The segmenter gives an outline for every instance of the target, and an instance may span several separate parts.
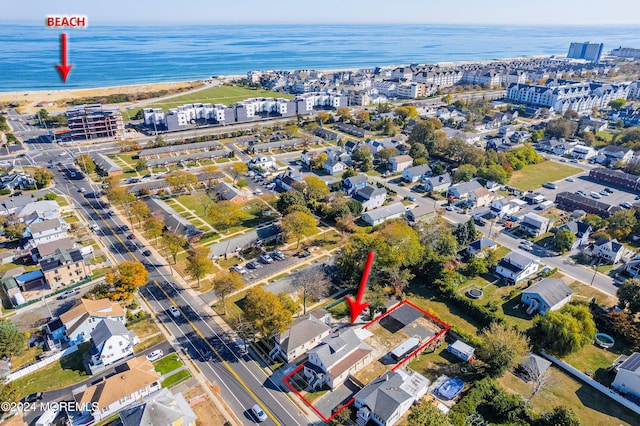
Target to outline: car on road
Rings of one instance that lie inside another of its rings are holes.
[[[155,350],[146,355],[146,358],[151,362],[155,361],[159,359],[163,356],[163,351],[161,350]]]
[[[260,422],[266,421],[268,418],[266,414],[260,407],[257,403],[251,409],[252,414],[254,415],[256,419]]]
[[[152,255],[152,252],[151,251],[147,249],[148,250],[145,250],[141,253],[145,256],[147,256],[147,257]]]
[[[109,216],[114,216],[115,214],[116,213],[112,210],[109,210],[108,213]]]
[[[23,398],[22,402],[27,403],[31,403],[42,400],[44,396],[44,392],[37,392],[35,393],[29,394],[29,395],[24,398]]]
[[[119,228],[123,231],[121,232],[128,232],[130,230],[129,226],[125,225],[123,225]]]
[[[277,250],[278,251],[274,251],[271,256],[277,259],[278,260],[285,260],[286,258],[286,257],[281,251]]]
[[[80,193],[84,193],[86,192],[86,188],[82,187],[80,189],[79,187],[79,191]]]
[[[232,272],[236,272],[242,275],[243,275],[249,272],[241,265],[237,264],[228,269]]]
[[[70,176],[71,178],[75,178],[77,176],[76,172],[70,172]]]
[[[571,159],[570,162],[573,163],[577,163],[580,162],[576,159]]]
[[[573,177],[569,177],[565,179],[567,182],[575,182],[575,179]]]
[[[90,227],[93,231],[98,231],[100,229],[98,225],[94,223],[95,224],[91,224]]]
[[[258,262],[256,260],[252,260],[246,264],[247,267],[251,269],[257,269],[262,268],[262,265]]]
[[[485,226],[487,223],[487,221],[481,218],[475,218],[474,221],[475,224],[479,226]]]
[[[311,255],[311,252],[308,250],[303,250],[297,253],[296,252],[296,256],[303,258],[307,257]]]
[[[135,234],[129,234],[127,238],[132,240],[136,239],[136,238]]]
[[[263,191],[261,189],[257,188],[256,190],[255,188],[254,194],[257,195],[262,195],[263,193]]]
[[[177,307],[173,305],[171,306],[170,306],[169,310],[173,317],[178,317],[181,315],[180,311],[176,308]]]
[[[270,264],[274,262],[273,258],[271,258],[271,256],[266,253],[263,254],[259,256],[259,258],[260,261],[266,264]]]
[[[409,198],[408,196],[408,201],[415,202],[416,202],[416,198],[412,196],[410,196]]]
[[[60,294],[57,298],[59,300],[67,299],[67,298],[80,294],[80,290],[78,289],[70,289],[72,290],[68,290]]]
[[[606,187],[602,190],[605,192],[609,194],[613,194],[614,192],[615,191],[610,188]]]
[[[592,198],[599,199],[601,198],[601,195],[599,193],[595,192],[591,191],[593,192],[590,192],[590,195]]]
[[[584,191],[580,190],[576,191],[576,194],[583,196],[586,196],[586,193]]]

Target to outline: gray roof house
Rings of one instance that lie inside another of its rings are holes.
[[[485,256],[484,252],[487,250],[494,250],[497,248],[497,244],[493,241],[487,238],[483,237],[470,243],[467,247],[466,251],[470,256],[483,257]]]
[[[328,158],[323,164],[323,168],[326,173],[330,175],[334,175],[343,173],[346,167],[345,164],[340,161],[338,157],[334,157],[332,158]]]
[[[354,395],[354,407],[358,408],[357,417],[357,424],[364,424],[370,421],[382,426],[392,425],[396,423],[413,404],[421,399],[426,393],[430,383],[428,379],[416,372],[409,373],[402,370],[388,372],[372,381]]]
[[[274,338],[275,342],[275,346],[269,354],[272,359],[278,356],[282,357],[287,362],[291,362],[300,356],[305,354],[314,347],[331,332],[331,328],[328,323],[329,315],[327,311],[323,310],[325,315],[320,317],[311,314],[305,315],[295,320],[287,330]]]
[[[569,222],[558,227],[558,231],[566,229],[573,233],[576,237],[572,246],[571,249],[575,249],[581,246],[586,245],[589,239],[592,229],[590,225],[586,223],[581,221],[575,220],[576,221]]]
[[[526,213],[520,223],[520,229],[528,235],[533,236],[538,236],[545,233],[551,228],[552,222],[548,218],[538,215],[534,213]]]
[[[365,211],[377,208],[383,205],[386,199],[387,191],[383,188],[379,188],[371,185],[367,185],[360,189],[359,189],[353,197],[353,199],[360,202],[362,206]]]
[[[148,396],[138,405],[126,408],[119,413],[121,424],[125,426],[175,425],[192,426],[196,424],[197,416],[181,393],[173,394],[171,390],[165,388]]]
[[[559,309],[571,300],[573,292],[563,281],[559,279],[545,278],[524,291],[521,296],[521,300],[523,304],[528,305],[527,312],[530,315],[537,312],[544,316],[548,311],[553,311]]]
[[[92,374],[115,362],[133,354],[133,347],[139,340],[133,331],[129,331],[122,322],[110,319],[102,319],[91,333],[91,340],[92,346],[90,350],[91,359],[89,365]]]
[[[400,217],[406,212],[406,208],[402,203],[398,202],[384,206],[378,208],[367,212],[362,215],[362,220],[370,225],[377,225],[382,223],[387,220]]]
[[[166,228],[170,230],[186,237],[191,242],[198,241],[204,233],[187,220],[166,203],[158,198],[154,197],[146,198],[146,202],[152,214],[154,213],[158,213],[162,216],[162,220],[165,224]]]
[[[272,224],[267,226],[250,231],[225,241],[214,244],[210,247],[210,256],[213,258],[223,257],[234,253],[240,250],[253,245],[259,245],[264,242],[269,242],[279,237],[281,230],[278,224]]]
[[[423,164],[416,166],[410,167],[402,171],[402,176],[403,180],[411,183],[416,182],[424,177],[431,175],[431,167],[427,164]]]
[[[94,161],[97,170],[101,175],[106,176],[112,176],[122,174],[123,170],[117,163],[110,158],[103,154],[98,152],[90,152],[90,158]]]
[[[424,222],[429,221],[436,217],[436,213],[434,207],[430,204],[426,205],[422,205],[414,208],[405,212],[405,218],[410,223]]]
[[[613,264],[618,263],[622,257],[624,251],[624,247],[622,244],[618,243],[616,239],[610,240],[603,237],[596,242],[594,246],[593,251],[594,256],[604,260],[606,262]]]
[[[503,257],[498,264],[496,268],[496,274],[502,277],[512,283],[516,283],[534,274],[538,269],[540,261],[537,259],[532,259],[524,255],[517,252],[511,252]]]
[[[640,353],[635,352],[629,356],[620,364],[616,367],[616,376],[611,385],[613,389],[625,395],[632,395],[636,398],[640,398]]]
[[[426,191],[444,191],[448,189],[452,182],[451,177],[448,173],[444,173],[444,174],[436,176],[431,177],[424,180],[424,186]]]
[[[474,180],[474,181],[465,182],[449,187],[448,192],[448,196],[451,196],[457,199],[464,199],[468,197],[470,193],[471,193],[475,190],[482,188],[482,186],[479,182]]]
[[[220,182],[214,187],[213,191],[216,196],[219,200],[223,200],[237,202],[243,202],[247,200],[247,195],[238,189],[226,182]]]

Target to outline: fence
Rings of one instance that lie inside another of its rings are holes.
[[[12,373],[8,376],[7,381],[10,382],[40,369],[58,360],[63,357],[68,355],[78,350],[78,346],[74,345],[66,349],[44,359]]]

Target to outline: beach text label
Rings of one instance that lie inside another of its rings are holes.
[[[47,27],[54,28],[86,28],[88,25],[88,18],[84,15],[48,15],[45,20]]]

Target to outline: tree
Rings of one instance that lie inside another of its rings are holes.
[[[621,109],[626,105],[626,99],[622,98],[621,98],[610,101],[608,104],[611,108],[619,111]]]
[[[209,257],[209,251],[207,247],[192,247],[188,250],[187,265],[185,270],[191,277],[196,279],[198,288],[200,288],[200,280],[209,274],[210,274],[214,267],[213,261]]]
[[[372,168],[373,164],[373,156],[368,146],[362,144],[353,150],[351,156],[357,168],[364,172],[368,171]]]
[[[187,239],[183,236],[169,230],[165,230],[162,235],[162,242],[165,249],[172,258],[174,265],[177,261],[177,254],[182,251],[184,247],[187,243]]]
[[[451,423],[446,415],[431,402],[432,401],[424,400],[412,408],[408,418],[408,424],[415,426],[449,426]]]
[[[105,280],[113,286],[114,290],[111,294],[111,298],[115,300],[128,300],[137,288],[146,284],[149,276],[148,272],[143,264],[137,261],[124,261],[106,273]]]
[[[558,355],[563,356],[579,350],[587,344],[592,342],[595,335],[596,328],[592,315],[587,306],[570,304],[564,306],[560,311],[549,311],[543,316],[537,316],[534,320],[534,325],[531,331],[532,340],[538,345]]]
[[[232,202],[233,201],[223,200],[211,205],[207,213],[208,216],[216,227],[220,227],[226,231],[229,227],[239,225],[246,216],[240,204]]]
[[[328,122],[331,118],[331,115],[327,112],[322,111],[318,113],[316,117],[316,121],[320,124],[324,124]]]
[[[18,390],[15,385],[15,382],[7,382],[7,378],[2,378],[0,381],[0,401],[9,403],[13,403],[18,401]],[[0,404],[0,413],[5,414],[3,413],[9,412],[1,408],[6,406],[6,404]],[[5,408],[9,408],[8,406]]]
[[[394,265],[386,270],[389,281],[389,283],[392,287],[395,295],[398,296],[402,294],[409,283],[415,276],[407,267],[403,268],[398,265]]]
[[[329,282],[324,271],[319,267],[313,266],[301,270],[293,276],[292,287],[302,294],[303,309],[303,313],[306,314],[307,301],[317,301],[328,294],[329,288]]]
[[[506,184],[508,181],[508,176],[507,172],[501,165],[497,164],[491,164],[478,170],[478,176],[488,181],[493,181],[502,184]]]
[[[289,213],[292,206],[306,206],[306,200],[304,196],[301,192],[294,190],[290,190],[281,194],[277,201],[276,208],[280,213],[285,214]]]
[[[246,163],[241,162],[237,162],[233,164],[232,164],[230,168],[230,171],[232,175],[234,184],[239,176],[245,175],[248,171],[248,167]]]
[[[299,136],[300,131],[298,125],[294,123],[293,123],[286,126],[285,127],[285,133],[290,137],[294,138]]]
[[[358,174],[353,167],[348,167],[342,175],[341,177],[343,181],[344,180],[348,178],[353,176],[357,176]]]
[[[346,107],[341,107],[343,108],[338,108],[337,111],[336,111],[339,117],[339,121],[345,122],[351,120],[351,112],[350,108]]]
[[[148,164],[145,158],[140,158],[135,162],[134,166],[135,170],[139,172],[147,169],[148,168]]]
[[[411,146],[411,147],[409,151],[409,154],[414,160],[420,158],[428,158],[429,154],[425,146],[421,143],[416,143]]]
[[[399,152],[396,148],[392,147],[388,147],[390,148],[385,148],[379,151],[378,155],[385,165],[387,165],[392,157],[396,156],[400,153]]]
[[[575,234],[568,229],[565,228],[555,233],[554,243],[557,249],[562,253],[564,253],[572,248],[576,238]]]
[[[75,162],[83,173],[90,174],[96,171],[96,164],[90,156],[86,154],[81,154],[75,158]]]
[[[148,205],[143,201],[134,201],[129,206],[131,214],[136,218],[138,222],[138,226],[139,226],[150,217],[150,211]]]
[[[316,229],[317,221],[312,215],[299,211],[295,211],[288,214],[282,219],[281,224],[282,233],[285,239],[294,239],[298,242],[296,247],[299,247],[300,240],[304,237],[312,234]]]
[[[605,227],[606,225],[606,220],[601,217],[597,215],[593,214],[586,214],[582,219],[583,222],[587,224],[591,227],[593,231],[597,231]]]
[[[577,125],[576,123],[570,120],[563,118],[559,118],[561,119],[552,120],[547,123],[547,126],[545,131],[545,135],[552,137],[561,138],[568,138],[575,132]]]
[[[106,189],[105,194],[109,202],[114,205],[124,205],[131,202],[135,200],[135,196],[127,191],[125,187],[122,187],[114,185],[111,185]]]
[[[490,374],[494,377],[500,376],[506,371],[514,368],[530,350],[528,338],[523,334],[516,330],[504,324],[493,322],[489,327],[483,330],[482,343],[479,348],[478,357],[488,365]]]
[[[358,110],[360,111],[356,112],[355,117],[358,121],[366,123],[370,123],[370,115],[368,111],[364,110]]]
[[[445,95],[441,98],[441,101],[445,103],[446,105],[450,105],[453,100],[453,98],[452,94],[449,93]]]
[[[328,156],[327,154],[323,152],[323,153],[319,154],[314,158],[310,160],[310,168],[311,170],[315,169],[317,170],[322,169],[324,162],[327,160]]]
[[[9,320],[4,318],[0,318],[0,357],[4,358],[6,357],[10,358],[14,355],[18,355],[24,351],[26,344],[25,340],[26,340],[25,336],[18,328],[18,327]]]
[[[36,168],[32,173],[32,178],[35,180],[37,188],[40,189],[47,187],[54,178],[54,174],[50,172],[45,168]]]
[[[329,195],[330,191],[325,181],[316,176],[312,175],[304,177],[304,187],[302,192],[305,196],[307,202],[314,202],[324,200]]]
[[[21,239],[26,228],[25,224],[21,222],[13,222],[5,225],[4,230],[5,237],[10,240],[14,240]]]
[[[615,212],[606,220],[608,225],[607,232],[612,238],[621,239],[629,235],[638,223],[635,214],[635,210],[629,209],[623,209]]]
[[[477,169],[474,165],[470,164],[462,164],[455,170],[453,175],[454,181],[459,182],[466,182],[471,180],[477,173]]]
[[[489,269],[488,261],[484,258],[472,256],[467,263],[465,270],[465,275],[470,278],[478,276],[487,273]]]
[[[559,406],[554,408],[551,412],[544,414],[541,418],[536,424],[540,426],[581,426],[581,422],[575,413],[572,409],[564,406]]]
[[[166,175],[165,179],[170,186],[177,192],[181,192],[185,190],[188,187],[186,186],[196,184],[197,180],[196,176],[190,173],[183,171],[178,170]]]
[[[288,328],[292,321],[291,313],[285,309],[279,297],[261,287],[253,287],[247,291],[245,299],[244,310],[246,319],[251,325],[256,334],[267,340],[276,335],[283,332]]]
[[[156,245],[158,242],[158,238],[161,236],[165,226],[163,221],[153,216],[149,216],[151,217],[147,218],[143,226],[144,230],[150,238],[154,238],[156,241]]]
[[[377,284],[373,284],[368,286],[366,290],[364,300],[369,303],[368,309],[370,318],[373,319],[378,311],[382,310],[386,308],[386,304],[389,298],[383,286]]]
[[[236,272],[222,271],[215,276],[212,282],[214,292],[221,301],[223,305],[224,315],[226,315],[226,297],[241,288],[244,284],[240,275]]]
[[[625,309],[634,314],[640,312],[640,279],[627,279],[618,289],[616,294],[619,300],[619,306],[624,309]]]

